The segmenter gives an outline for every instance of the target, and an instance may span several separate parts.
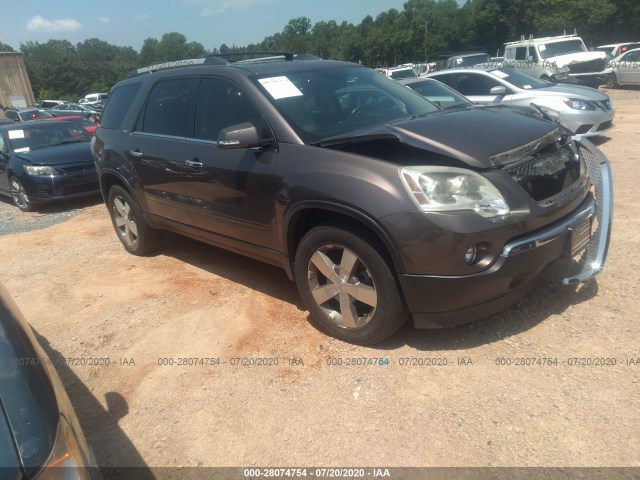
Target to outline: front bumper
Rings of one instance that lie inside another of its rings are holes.
[[[30,198],[33,203],[41,203],[52,202],[99,194],[100,190],[95,169],[79,170],[78,172],[47,176],[34,176],[24,173],[20,178],[21,182]]]
[[[591,221],[592,233],[578,263],[578,271],[563,279],[564,285],[587,281],[601,271],[605,263],[610,239],[613,208],[613,193],[611,172],[607,157],[587,139],[576,137],[589,177],[593,186],[592,194],[570,215],[539,232],[507,243],[496,261],[488,270],[474,274],[461,276],[399,275],[399,281],[416,328],[434,328],[454,326],[497,313],[515,302],[534,286],[551,264],[562,258],[571,257],[571,234],[587,221]]]

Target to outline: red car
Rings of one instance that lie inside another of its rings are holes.
[[[85,117],[81,116],[64,116],[60,117],[56,117],[48,118],[46,119],[54,121],[59,120],[74,121],[80,124],[83,128],[85,130],[92,135],[94,135],[98,124],[97,122],[93,122],[89,119]]]

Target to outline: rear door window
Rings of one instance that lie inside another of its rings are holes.
[[[148,98],[141,127],[142,132],[169,136],[184,137],[186,133],[188,106],[189,99],[193,82],[191,78],[179,78],[159,82],[152,89]]]
[[[122,86],[115,89],[105,107],[100,124],[101,128],[112,129],[119,129],[130,106],[139,91],[141,83],[134,83]]]

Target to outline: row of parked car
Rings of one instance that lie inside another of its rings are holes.
[[[581,38],[574,34],[551,37],[535,38],[531,36],[527,39],[523,37],[518,41],[505,43],[504,57],[490,57],[486,51],[446,52],[437,55],[437,61],[429,64],[406,64],[391,68],[379,69],[391,78],[397,79],[424,76],[439,70],[472,67],[476,65],[482,65],[486,67],[509,66],[521,70],[542,80],[583,85],[594,87],[604,84],[612,88],[621,85],[640,85],[640,42],[632,42],[604,45],[588,50]]]

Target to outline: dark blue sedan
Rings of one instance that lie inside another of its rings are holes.
[[[90,149],[91,136],[76,122],[60,122],[35,121],[0,126],[0,195],[10,196],[16,206],[23,211],[30,211],[38,204],[98,194],[99,190],[95,168]]]

